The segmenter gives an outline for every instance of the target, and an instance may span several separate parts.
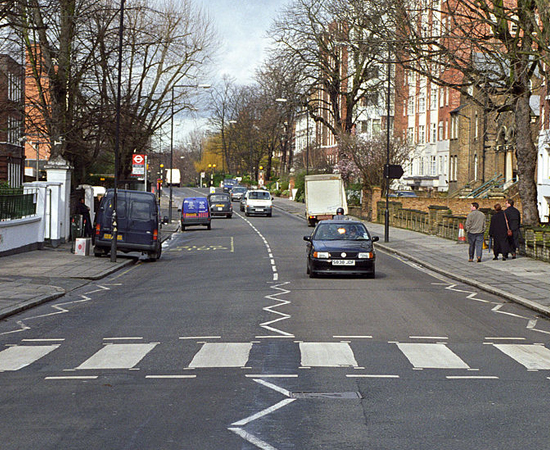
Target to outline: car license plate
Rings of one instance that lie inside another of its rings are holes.
[[[218,211],[222,211],[223,209],[223,207],[218,207]]]
[[[255,210],[259,212],[263,212],[264,210],[264,208],[255,208]]]
[[[184,216],[187,217],[197,217],[197,213],[185,213]]]
[[[355,265],[355,261],[353,260],[333,260],[332,263],[332,265],[339,266],[353,266]]]
[[[103,236],[103,238],[107,240],[111,240],[112,239],[112,235],[109,233],[105,233]],[[120,234],[117,234],[117,241],[121,241],[123,238],[124,237]]]

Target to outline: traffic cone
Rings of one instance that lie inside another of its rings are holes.
[[[464,223],[459,223],[458,238],[458,243],[466,243],[466,237],[465,230],[463,224]]]

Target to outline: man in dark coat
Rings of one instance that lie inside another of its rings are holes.
[[[521,216],[519,210],[514,207],[514,199],[506,199],[506,207],[505,214],[507,218],[509,227],[512,232],[512,236],[509,236],[509,244],[510,250],[512,254],[512,259],[515,259],[517,250],[519,247],[520,225],[521,221]]]
[[[76,213],[83,216],[83,237],[92,237],[92,227],[90,213],[90,209],[85,203],[84,198],[80,198],[77,204]]]
[[[500,252],[503,255],[502,259],[504,262],[508,258],[508,254],[510,251],[508,237],[508,227],[506,223],[506,217],[502,208],[498,203],[494,205],[495,213],[492,217],[490,223],[489,234],[493,239],[493,248],[494,256],[493,260],[497,260]]]

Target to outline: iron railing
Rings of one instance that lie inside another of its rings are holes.
[[[36,193],[24,193],[22,189],[0,189],[0,221],[14,220],[36,215]]]

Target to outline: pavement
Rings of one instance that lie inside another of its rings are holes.
[[[390,227],[386,241],[384,224],[365,222],[372,235],[380,236],[380,241],[374,245],[377,250],[397,255],[444,276],[496,295],[503,299],[520,304],[550,317],[550,264],[522,256],[514,259],[492,261],[492,255],[485,249],[482,263],[468,262],[468,245],[454,241],[398,228]],[[71,253],[71,243],[66,243],[56,248],[46,247],[40,250],[0,257],[0,319],[63,296],[71,291],[135,263],[138,259],[137,254],[117,254],[117,262],[111,262],[109,257],[80,256]],[[273,203],[276,208],[305,219],[305,205],[277,197]],[[175,219],[171,224],[164,224],[161,233],[161,240],[165,240],[180,228]],[[304,236],[313,230],[304,225]]]

